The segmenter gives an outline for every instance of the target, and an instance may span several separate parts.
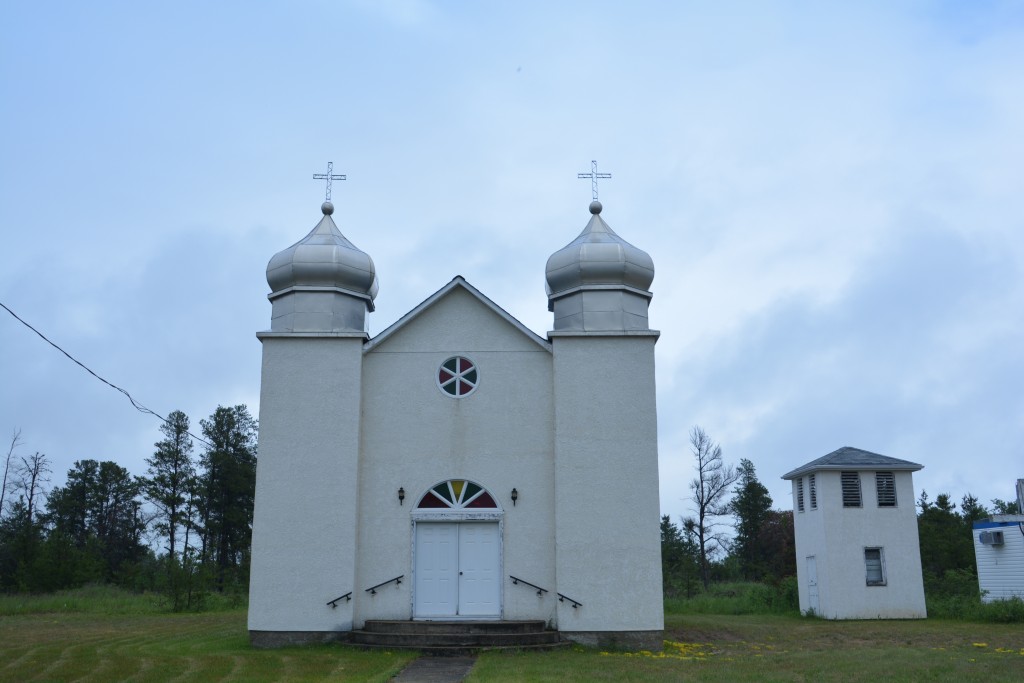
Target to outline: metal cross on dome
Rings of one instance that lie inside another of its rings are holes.
[[[333,174],[333,162],[328,162],[326,174],[313,174],[313,178],[316,179],[326,180],[326,201],[331,201],[332,180],[346,180],[346,175],[342,174]]]
[[[578,173],[578,179],[584,179],[589,178],[592,182],[592,195],[593,201],[598,201],[598,179],[609,179],[613,176],[609,173],[597,173],[597,161],[592,159],[592,167],[590,173]]]

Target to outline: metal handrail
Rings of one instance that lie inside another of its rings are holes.
[[[376,594],[376,589],[389,583],[394,582],[397,584],[395,585],[401,584],[401,579],[403,579],[405,575],[400,575],[400,576],[393,578],[378,584],[369,588],[365,589],[365,592],[369,592],[372,596]]]
[[[522,583],[536,589],[538,596],[542,596],[544,592],[545,593],[549,591],[529,582],[511,575],[510,574],[510,578],[514,585],[519,585],[517,584]]]
[[[337,604],[340,600],[344,599],[349,603],[352,599],[352,593],[351,591],[333,600],[326,603],[332,607],[332,609],[336,608]]]
[[[567,599],[572,604],[573,610],[580,606],[582,606],[582,603],[569,597],[565,595],[560,593],[556,593],[559,598],[559,602],[563,602]]]

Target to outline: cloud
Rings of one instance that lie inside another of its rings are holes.
[[[220,404],[257,401],[260,347],[253,334],[270,323],[263,270],[269,258],[315,226],[324,187],[310,178],[330,159],[349,180],[334,185],[338,227],[376,261],[382,289],[370,328],[379,332],[458,273],[542,335],[551,326],[543,291],[543,263],[586,225],[589,186],[575,177],[594,159],[614,177],[600,186],[606,221],[623,237],[653,255],[656,270],[650,322],[663,333],[657,346],[663,507],[674,516],[690,476],[685,433],[698,422],[722,444],[728,459],[750,458],[781,506],[789,500],[776,475],[844,444],[926,463],[916,482],[930,489],[1010,497],[1019,432],[1024,195],[1020,192],[1019,161],[1024,155],[1024,22],[1016,3],[696,4],[534,3],[464,7],[410,2],[306,3],[285,8],[220,5],[44,10],[19,4],[0,30],[0,76],[17,107],[0,110],[7,137],[0,161],[0,221],[6,268],[0,270],[0,297],[92,367],[158,410],[184,409],[196,422]],[[157,424],[9,320],[1,325],[0,416],[65,467],[77,457],[113,458],[138,474],[158,435]]]
[[[381,19],[398,28],[404,29],[417,28],[437,21],[440,13],[434,3],[423,0],[350,0],[349,4],[364,13]]]
[[[673,385],[690,387],[661,405],[667,414],[690,416],[726,445],[729,459],[751,458],[777,500],[789,492],[776,478],[783,472],[847,444],[922,463],[927,469],[918,475],[918,486],[962,493],[985,485],[983,478],[961,470],[957,479],[945,464],[966,457],[984,457],[988,462],[1010,464],[1024,429],[1012,415],[1020,415],[1024,401],[1015,389],[1024,378],[1024,370],[1004,351],[1024,345],[1024,324],[1004,313],[1021,308],[1021,291],[1003,288],[1003,283],[1020,280],[1020,264],[955,232],[920,224],[897,235],[856,270],[843,294],[824,307],[809,299],[784,298],[718,339],[717,350],[679,364]]]

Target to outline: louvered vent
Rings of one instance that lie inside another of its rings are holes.
[[[817,509],[816,486],[815,475],[811,474],[808,478],[808,488],[810,509]]]
[[[896,507],[896,497],[894,475],[892,472],[876,472],[876,476],[877,498],[879,507]]]
[[[841,483],[843,502],[843,507],[861,507],[862,505],[860,482],[860,477],[858,472],[841,472]]]
[[[797,506],[798,512],[804,512],[804,501],[803,478],[801,477],[796,479],[797,499]]]

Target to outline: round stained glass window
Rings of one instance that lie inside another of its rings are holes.
[[[442,363],[438,371],[438,384],[441,390],[452,397],[465,397],[474,391],[478,382],[478,372],[475,364],[465,357],[457,356],[448,359]]]

